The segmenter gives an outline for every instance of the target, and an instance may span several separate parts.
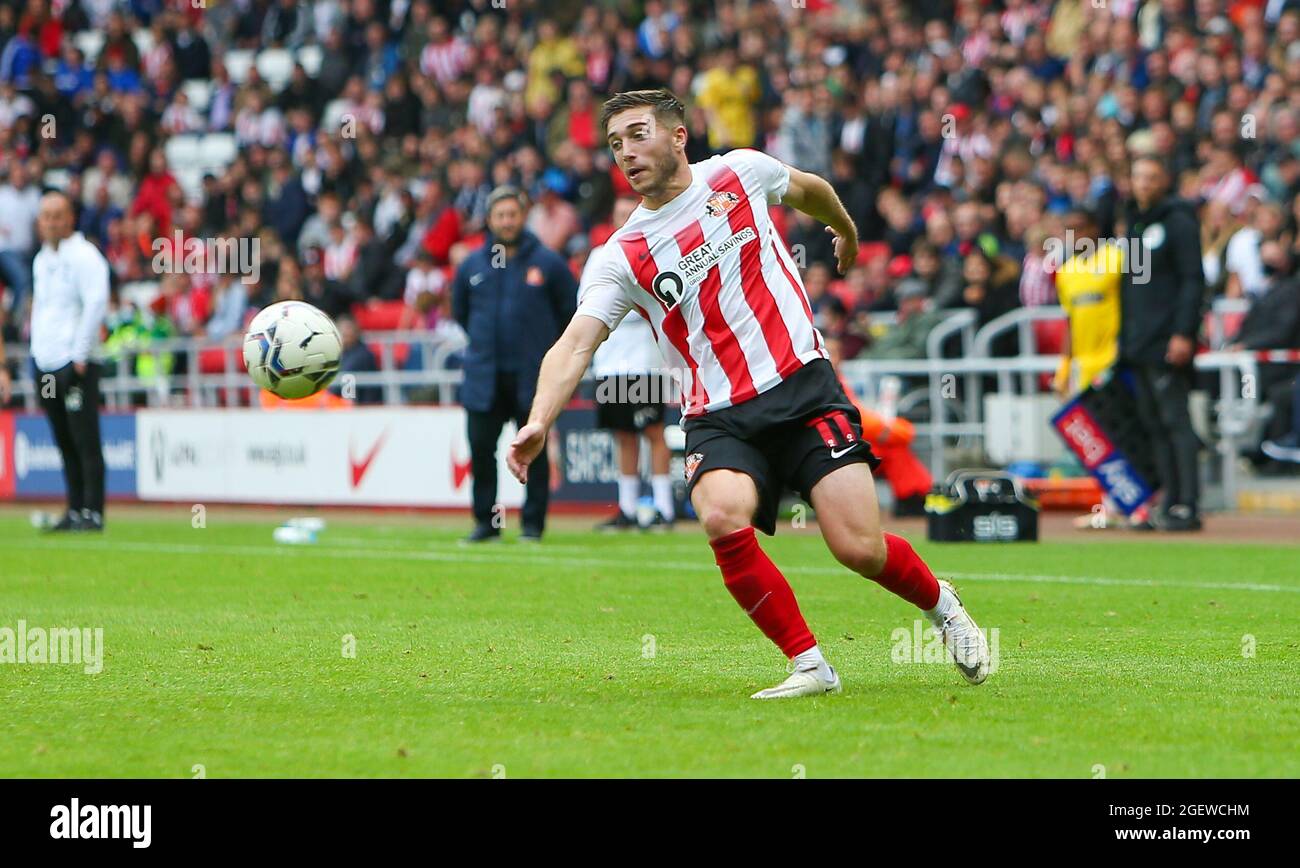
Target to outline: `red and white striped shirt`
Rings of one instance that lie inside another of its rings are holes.
[[[577,314],[597,318],[613,329],[632,308],[649,322],[666,363],[681,372],[684,414],[692,416],[742,403],[772,388],[811,361],[829,357],[814,321],[798,270],[771,221],[767,205],[779,203],[789,185],[789,171],[780,161],[748,148],[691,165],[694,180],[688,188],[657,211],[640,206],[596,255],[598,259],[584,272]]]

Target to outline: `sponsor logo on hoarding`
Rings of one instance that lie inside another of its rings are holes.
[[[386,427],[366,455],[360,460],[355,459],[353,442],[349,438],[348,458],[351,474],[351,484],[353,489],[357,488],[387,439],[390,431]]]
[[[1060,417],[1056,422],[1059,431],[1087,468],[1092,471],[1115,450],[1112,443],[1093,421],[1083,407],[1075,407]]]

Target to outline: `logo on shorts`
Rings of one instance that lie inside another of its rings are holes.
[[[689,483],[703,459],[702,453],[696,452],[687,456],[685,460],[685,480]]]
[[[706,213],[712,217],[721,217],[733,208],[740,200],[738,196],[731,192],[717,192],[706,202]]]

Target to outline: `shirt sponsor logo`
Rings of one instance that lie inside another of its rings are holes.
[[[719,263],[726,254],[757,237],[753,227],[745,227],[739,232],[715,244],[707,241],[679,260],[678,269],[687,284],[694,285],[704,280],[711,269]]]

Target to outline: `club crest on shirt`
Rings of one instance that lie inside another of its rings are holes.
[[[696,452],[686,456],[684,467],[685,471],[684,475],[687,482],[691,480],[703,459],[702,453]]]
[[[712,217],[721,217],[733,208],[740,200],[738,196],[731,192],[722,191],[714,193],[707,202],[705,208],[707,214]]]
[[[542,286],[545,282],[545,277],[541,267],[533,265],[529,267],[526,276],[526,284],[533,286]]]

